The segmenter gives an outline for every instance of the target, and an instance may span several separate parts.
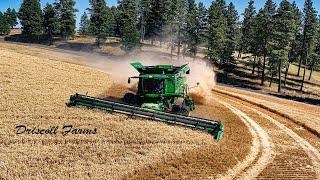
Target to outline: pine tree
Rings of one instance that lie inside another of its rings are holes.
[[[186,42],[188,46],[188,50],[194,55],[192,56],[196,56],[197,50],[197,46],[199,42],[199,30],[197,26],[197,12],[196,5],[194,0],[188,0],[187,3],[187,7],[186,26]]]
[[[315,44],[315,48],[313,52],[310,57],[310,62],[309,64],[310,68],[310,72],[308,80],[311,80],[311,78],[314,68],[320,65],[320,17],[319,15],[318,22],[317,27],[318,27]]]
[[[244,18],[241,29],[242,35],[240,42],[239,49],[239,57],[241,57],[241,54],[242,52],[247,53],[252,53],[254,56],[253,66],[252,70],[252,74],[254,74],[255,70],[257,54],[256,55],[257,49],[256,45],[255,40],[256,42],[255,35],[255,19],[256,13],[253,0],[250,0],[248,6],[245,10],[243,14]]]
[[[10,26],[6,18],[2,13],[0,10],[0,35],[6,35],[10,33]]]
[[[256,20],[256,31],[258,34],[257,40],[259,44],[257,46],[261,49],[263,56],[263,63],[261,79],[261,85],[264,85],[265,77],[266,62],[266,58],[270,55],[270,44],[273,32],[273,16],[275,15],[276,11],[276,4],[271,0],[267,0],[264,6],[264,7],[259,13]]]
[[[286,0],[282,0],[276,14],[273,18],[273,29],[274,27],[273,33],[271,37],[271,51],[270,55],[271,57],[270,61],[274,61],[272,63],[277,65],[278,79],[278,91],[280,94],[281,90],[281,74],[282,68],[287,66],[288,62],[289,53],[292,41],[294,40],[295,31],[294,16],[294,11],[291,4]]]
[[[16,13],[15,9],[8,8],[6,12],[5,11],[4,15],[7,19],[7,21],[11,28],[15,28],[13,27],[16,26],[18,24],[17,19],[17,11]]]
[[[317,27],[317,13],[313,6],[312,0],[306,0],[305,2],[304,9],[304,13],[303,32],[303,39],[302,52],[301,57],[303,58],[304,62],[304,70],[303,77],[300,89],[301,92],[303,89],[305,78],[307,62],[310,54],[311,54],[313,47],[314,49],[315,42],[315,38]]]
[[[148,17],[151,12],[150,5],[151,7],[151,3],[150,0],[140,0],[139,5],[139,12],[140,16],[139,17],[139,26],[141,37],[141,41],[143,42],[145,38],[145,37],[147,22]]]
[[[153,45],[153,42],[155,38],[159,38],[163,27],[164,27],[165,19],[164,17],[165,13],[164,0],[150,0],[150,12],[148,15],[146,20],[145,35],[147,38],[151,38]]]
[[[123,0],[118,0],[118,4],[117,9],[115,16],[116,23],[115,34],[116,34],[120,37],[123,37],[123,20],[124,16],[123,5]]]
[[[52,40],[54,35],[58,33],[59,33],[59,22],[57,16],[56,11],[53,5],[47,3],[46,6],[43,11],[43,21],[44,31],[47,36],[48,36],[50,45],[52,44]]]
[[[139,34],[137,28],[137,23],[138,9],[136,1],[128,0],[124,0],[122,1],[123,29],[123,40],[124,48],[127,50],[132,50],[140,45],[140,39]]]
[[[286,83],[289,69],[291,64],[294,62],[298,61],[298,59],[301,53],[301,49],[302,43],[301,44],[302,39],[301,28],[302,24],[301,17],[302,19],[302,15],[294,0],[294,2],[291,5],[293,10],[294,22],[293,26],[294,28],[294,33],[295,33],[293,41],[291,43],[291,47],[290,47],[288,64],[287,64],[285,73],[284,86],[286,86]]]
[[[178,48],[177,51],[178,60],[180,57],[182,44],[185,40],[185,30],[186,12],[186,1],[184,0],[177,0],[176,7],[176,34],[175,43]]]
[[[208,12],[206,8],[202,2],[200,2],[198,3],[197,14],[197,27],[199,32],[198,33],[200,37],[199,42],[200,43],[207,43],[208,33]]]
[[[244,18],[242,25],[241,32],[242,30],[241,49],[239,53],[243,52],[246,53],[253,53],[254,46],[253,41],[254,43],[254,19],[256,15],[256,13],[254,5],[254,0],[250,0],[248,6],[245,10],[243,14]]]
[[[208,57],[216,63],[222,60],[222,56],[226,43],[227,20],[226,15],[226,5],[224,0],[216,0],[218,1],[213,1],[211,7],[210,5],[209,14],[209,25],[208,52]]]
[[[235,8],[235,7],[232,2],[228,5],[227,12],[227,33],[226,38],[227,38],[226,42],[226,46],[223,52],[222,64],[225,69],[227,72],[231,70],[235,67],[236,64],[233,54],[236,49],[237,43],[236,39],[236,35],[238,27],[238,13]]]
[[[84,12],[81,17],[80,22],[79,33],[82,35],[89,35],[90,33],[90,20],[86,12]]]
[[[110,8],[107,7],[107,10],[108,14],[107,12],[108,22],[108,32],[109,36],[117,36],[116,32],[117,30],[117,21],[116,16],[117,18],[118,9],[114,6],[113,6]]]
[[[34,36],[38,36],[42,34],[43,32],[42,23],[43,25],[43,19],[42,12],[40,4],[40,0],[24,0],[20,8],[18,15],[23,30],[22,33],[30,37],[34,35]]]
[[[108,26],[108,14],[105,0],[90,0],[91,9],[90,10],[90,20],[92,27],[92,34],[96,36],[96,42],[99,47],[101,43],[105,42],[106,38],[108,34],[109,27]]]
[[[175,48],[175,43],[177,35],[178,25],[178,14],[177,3],[179,0],[170,0],[166,2],[167,9],[166,7],[166,29],[163,30],[163,34],[164,32],[167,36],[169,43],[169,47],[171,51],[171,59],[173,56],[173,52]]]
[[[75,14],[77,11],[74,6],[75,6],[75,1],[73,0],[57,0],[57,2],[55,3],[57,10],[58,18],[59,16],[60,28],[61,34],[64,39],[67,40],[71,37],[70,36],[74,35],[76,26],[76,16]]]
[[[171,35],[171,26],[173,22],[176,17],[176,12],[173,11],[176,11],[176,4],[175,4],[177,0],[162,0],[162,13],[163,11],[162,20],[162,26],[160,34],[160,47],[162,46],[162,42],[165,41],[165,42],[169,42],[169,47],[171,47],[172,40]]]

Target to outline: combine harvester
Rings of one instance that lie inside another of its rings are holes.
[[[224,127],[222,123],[218,121],[212,121],[212,120],[189,116],[190,111],[194,111],[195,107],[193,100],[189,97],[188,92],[190,88],[186,83],[186,79],[185,74],[190,74],[190,69],[187,64],[182,66],[163,65],[151,66],[143,66],[140,62],[130,63],[141,75],[134,77],[129,77],[128,83],[131,83],[131,79],[138,79],[138,89],[136,94],[130,93],[125,94],[122,103],[104,99],[101,99],[84,95],[76,94],[71,96],[68,105],[69,107],[74,106],[82,106],[104,110],[111,112],[116,112],[160,121],[189,127],[206,131],[214,136],[215,139],[220,140],[224,131]]]

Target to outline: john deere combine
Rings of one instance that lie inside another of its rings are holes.
[[[193,100],[189,97],[188,92],[190,88],[186,83],[186,74],[190,74],[190,69],[187,64],[182,66],[163,65],[151,66],[143,66],[139,61],[131,64],[140,74],[139,76],[129,77],[127,82],[130,83],[132,79],[138,79],[138,89],[136,94],[130,93],[125,94],[122,103],[109,100],[96,98],[78,94],[72,95],[68,104],[68,106],[85,106],[91,108],[95,108],[112,112],[116,112],[161,121],[169,123],[177,124],[206,131],[213,135],[215,139],[220,140],[224,131],[224,127],[221,122],[195,117],[188,116],[190,112],[194,110],[195,106]]]

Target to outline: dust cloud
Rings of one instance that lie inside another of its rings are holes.
[[[147,51],[143,50],[139,53],[134,54],[122,57],[112,57],[97,55],[96,54],[88,55],[87,59],[81,63],[92,67],[97,68],[109,74],[115,83],[127,87],[127,91],[132,91],[136,88],[138,79],[132,79],[130,84],[128,84],[128,77],[137,76],[140,74],[132,67],[130,63],[137,61],[141,62],[144,65],[152,65],[171,64],[177,66],[188,64],[190,68],[190,73],[187,77],[187,82],[190,89],[189,92],[192,98],[198,104],[207,104],[210,98],[211,94],[211,90],[215,85],[215,74],[212,65],[206,61],[201,59],[197,59],[186,57],[177,59],[177,57],[170,58],[170,54],[163,52],[159,51],[159,49],[148,49]],[[199,83],[199,86],[196,84]]]

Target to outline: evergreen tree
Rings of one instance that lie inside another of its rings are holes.
[[[10,33],[10,26],[6,18],[2,13],[0,10],[0,35],[6,35]]]
[[[56,4],[57,12],[59,18],[60,24],[60,32],[62,36],[66,40],[67,40],[71,37],[70,36],[74,35],[76,26],[76,16],[75,14],[77,11],[74,6],[75,6],[75,1],[73,0],[57,0]]]
[[[178,21],[178,15],[177,2],[180,0],[171,0],[166,3],[167,7],[166,14],[166,29],[164,29],[164,33],[168,35],[167,36],[169,43],[169,47],[171,50],[171,57],[172,59],[174,48],[175,50],[175,44],[179,22]]]
[[[53,36],[58,33],[59,33],[59,22],[56,13],[56,11],[53,5],[47,3],[46,6],[43,11],[43,21],[44,31],[47,36],[48,36],[50,44],[51,46],[52,42]]]
[[[181,52],[181,48],[182,44],[185,40],[185,30],[186,12],[186,1],[184,0],[177,0],[176,7],[176,19],[175,24],[176,22],[176,30],[175,37],[176,35],[175,42],[175,43],[178,48],[177,53],[178,59],[179,59]]]
[[[256,29],[255,29],[258,36],[257,38],[258,44],[257,46],[261,49],[258,50],[259,52],[260,50],[263,55],[263,63],[261,81],[261,85],[264,85],[265,77],[266,58],[270,55],[271,48],[270,45],[273,32],[273,16],[275,15],[276,11],[276,4],[271,0],[267,0],[264,6],[264,7],[259,13],[256,19]]]
[[[301,32],[302,20],[301,22],[302,15],[294,0],[294,2],[291,5],[293,10],[294,22],[293,26],[294,28],[294,34],[295,32],[294,38],[291,44],[288,63],[286,67],[284,83],[284,86],[286,86],[287,77],[290,66],[293,62],[297,62],[299,57],[301,53],[302,40],[302,36]]]
[[[79,32],[81,35],[89,35],[90,33],[90,20],[86,12],[85,11],[81,17],[80,23]]]
[[[226,46],[223,53],[222,64],[224,69],[225,67],[227,71],[232,70],[235,66],[236,63],[234,58],[233,55],[233,54],[236,49],[237,44],[236,37],[238,26],[238,13],[235,8],[235,7],[232,2],[228,5],[227,12],[227,33],[226,38],[227,38],[226,42]]]
[[[139,12],[140,16],[139,17],[139,24],[142,43],[144,41],[145,37],[147,22],[148,16],[149,16],[151,12],[150,5],[151,7],[151,3],[150,0],[140,0],[139,5]]]
[[[317,27],[317,13],[313,6],[312,0],[306,0],[305,2],[304,9],[304,13],[303,32],[302,53],[301,56],[303,58],[304,62],[304,72],[302,81],[300,89],[301,92],[303,89],[305,78],[307,62],[310,54],[311,54],[315,44],[315,40]]]
[[[105,0],[90,0],[91,9],[90,10],[90,20],[92,27],[92,34],[96,36],[96,41],[98,46],[100,46],[101,43],[105,42],[106,38],[108,34],[109,29],[108,25],[108,14]]]
[[[320,64],[320,17],[319,15],[317,27],[317,31],[315,43],[315,47],[313,53],[311,54],[309,66],[310,66],[310,72],[308,80],[311,80],[311,78],[314,68],[318,67]]]
[[[139,46],[140,44],[140,39],[138,31],[136,26],[137,24],[138,9],[136,1],[128,0],[124,0],[120,3],[122,3],[123,27],[123,37],[124,48],[127,50],[131,50]]]
[[[147,38],[151,38],[153,44],[154,39],[160,37],[160,34],[164,26],[165,20],[164,16],[165,14],[164,0],[150,0],[150,12],[148,15],[146,20],[145,35]]]
[[[197,27],[199,32],[198,33],[200,37],[199,42],[200,43],[205,43],[207,42],[208,34],[208,12],[206,8],[202,2],[199,2],[197,10]]]
[[[241,44],[240,48],[241,48],[239,53],[243,52],[246,53],[255,53],[253,52],[254,46],[254,19],[256,15],[256,13],[254,5],[254,0],[250,0],[248,6],[245,10],[243,14],[244,18],[242,25],[241,32],[242,30],[242,35]]]
[[[216,0],[218,1],[213,1],[211,7],[210,5],[209,14],[209,25],[208,52],[208,57],[215,62],[218,62],[222,60],[222,56],[226,43],[227,20],[226,15],[226,5],[224,0]]]
[[[255,70],[257,54],[257,49],[255,35],[255,21],[256,13],[254,5],[254,0],[250,0],[248,6],[245,10],[243,14],[244,18],[241,29],[242,35],[240,42],[239,49],[239,57],[241,57],[241,54],[242,52],[247,53],[252,53],[254,56],[252,72],[253,75],[255,71]]]
[[[199,42],[199,30],[197,24],[197,12],[196,5],[194,0],[188,0],[187,3],[187,7],[186,26],[186,42],[188,46],[189,51],[194,55],[192,56],[196,56],[197,50],[197,46]]]
[[[281,92],[281,74],[282,68],[287,66],[288,62],[289,53],[292,41],[294,40],[295,30],[294,15],[294,11],[291,4],[286,0],[282,0],[276,14],[273,18],[274,19],[273,24],[273,29],[274,27],[273,33],[271,39],[271,57],[270,61],[274,61],[272,63],[276,65],[277,65],[278,79],[278,92]],[[270,67],[274,67],[276,66],[272,66]]]
[[[118,4],[117,9],[120,11],[118,11],[119,13],[117,17],[117,29],[121,38],[123,37],[124,23],[124,13],[123,0],[118,0]]]
[[[43,25],[43,19],[42,12],[40,4],[40,0],[24,0],[20,8],[18,15],[20,22],[22,26],[23,31],[21,32],[25,35],[30,36],[38,36],[42,34],[43,32],[42,23]]]
[[[311,78],[313,71],[315,67],[320,66],[320,17],[317,19],[319,20],[318,23],[318,28],[315,48],[313,53],[311,54],[310,61],[312,61],[308,64],[310,64],[310,72],[308,80],[311,80]]]
[[[116,17],[117,15],[117,8],[114,6],[113,6],[110,8],[107,7],[107,10],[108,14],[107,12],[108,22],[108,32],[109,36],[118,36],[116,35],[117,23]]]
[[[15,9],[8,8],[6,12],[5,11],[4,15],[7,19],[7,21],[11,28],[15,28],[13,27],[16,26],[18,24],[17,19],[17,11],[16,13]]]

